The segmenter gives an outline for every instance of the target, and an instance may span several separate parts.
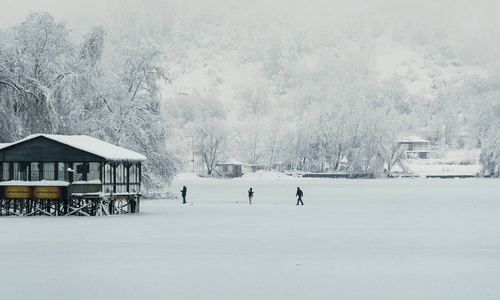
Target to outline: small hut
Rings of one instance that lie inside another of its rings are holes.
[[[145,156],[130,150],[87,136],[72,136],[36,134],[16,142],[0,145],[0,215],[90,215],[115,214],[139,212],[141,189],[141,162],[146,160]]]
[[[430,148],[430,143],[429,141],[416,136],[412,136],[402,140],[398,142],[398,144],[404,152],[407,158],[415,158],[426,159],[430,158],[430,153],[432,152]]]
[[[216,164],[218,173],[224,176],[231,177],[238,177],[242,176],[242,169],[244,165],[245,164],[234,159],[230,159],[222,163],[218,163],[217,166]]]

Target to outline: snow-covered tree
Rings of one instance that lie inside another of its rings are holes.
[[[108,138],[115,144],[126,146],[145,154],[148,158],[144,165],[144,180],[147,188],[157,189],[168,184],[170,179],[176,174],[178,161],[166,149],[166,141],[167,133],[161,112],[161,104],[160,81],[170,82],[166,72],[161,66],[163,59],[162,53],[153,48],[146,47],[132,50],[127,55],[123,66],[123,70],[119,75],[119,82],[114,91],[115,95],[108,95],[113,102],[113,121],[110,125],[112,129]]]
[[[496,122],[497,125],[489,130],[483,140],[482,149],[480,156],[480,162],[482,166],[483,170],[483,174],[496,177],[500,177],[500,130],[498,126],[500,122]]]
[[[6,114],[10,124],[6,133],[10,140],[18,138],[34,132],[45,132],[54,133],[58,127],[60,121],[56,112],[57,89],[62,80],[72,71],[72,64],[75,60],[74,46],[69,39],[69,32],[64,23],[57,23],[49,13],[32,13],[20,24],[4,31],[0,35],[0,93]]]
[[[212,175],[214,168],[221,158],[221,154],[227,144],[228,132],[226,129],[225,120],[226,115],[223,104],[219,101],[215,99],[201,99],[197,104],[195,115],[196,136],[197,144],[197,151],[207,169],[208,175]]]
[[[165,71],[161,66],[164,62],[160,52],[146,47],[132,50],[126,56],[123,71],[119,74],[106,75],[101,71],[105,31],[100,27],[95,27],[85,37],[82,45],[76,45],[69,39],[69,31],[63,22],[57,23],[49,13],[32,13],[20,24],[4,31],[0,31],[0,100],[0,111],[2,115],[0,123],[1,141],[12,141],[33,133],[78,134],[90,135],[145,154],[149,158],[144,165],[144,181],[146,189],[161,188],[171,180],[177,171],[177,161],[166,149],[166,131],[160,109],[161,99],[159,81],[164,80],[169,81]]]

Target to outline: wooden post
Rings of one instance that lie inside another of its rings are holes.
[[[126,167],[124,164],[124,166],[126,169],[126,174],[127,178],[126,182],[127,186],[126,187],[126,192],[129,193],[130,191],[130,165],[126,165]]]
[[[116,192],[116,165],[115,164],[111,165],[111,166],[113,170],[113,179],[112,177],[113,185],[113,193],[117,193]]]
[[[68,180],[71,184],[72,183],[74,178],[73,177],[74,172],[70,172],[67,170],[64,171],[67,172],[68,172]],[[73,167],[73,162],[71,162],[68,164],[70,169],[73,170],[74,170]]]

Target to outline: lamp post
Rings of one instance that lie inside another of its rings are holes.
[[[195,150],[194,139],[194,135],[189,135],[191,136],[185,136],[187,137],[191,137],[192,139],[192,160],[193,168],[192,172],[195,173]]]

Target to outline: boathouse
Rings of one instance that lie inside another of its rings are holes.
[[[5,144],[0,144],[0,216],[11,215],[22,215],[26,216],[35,215],[86,215],[90,216],[139,212],[141,192],[141,162],[147,160],[145,156],[130,150],[87,136],[75,136],[36,134],[16,142]]]

